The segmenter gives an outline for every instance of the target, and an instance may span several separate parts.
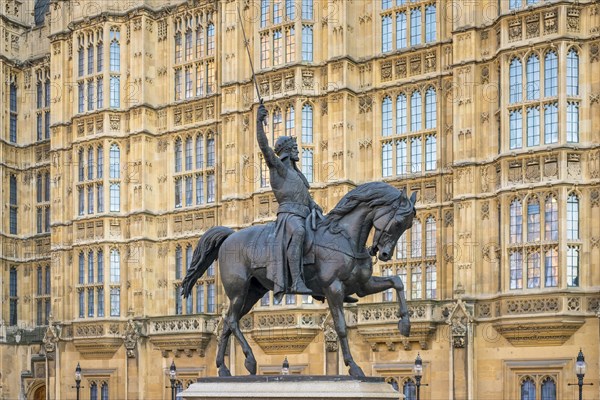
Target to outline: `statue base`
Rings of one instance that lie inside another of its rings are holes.
[[[215,399],[226,400],[269,399],[302,400],[306,399],[317,400],[335,399],[344,400],[350,400],[369,399],[373,400],[404,399],[403,395],[393,390],[392,386],[386,383],[383,378],[375,377],[354,378],[349,376],[278,375],[259,375],[257,376],[246,376],[201,378],[177,396],[178,400],[204,400]]]

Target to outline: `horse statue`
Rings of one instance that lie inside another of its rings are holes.
[[[353,360],[348,342],[343,307],[344,298],[354,294],[361,297],[394,288],[399,302],[399,320],[398,327],[402,335],[410,336],[410,324],[403,283],[399,276],[378,277],[372,275],[372,257],[377,255],[381,261],[391,260],[398,238],[411,227],[415,213],[415,192],[409,199],[405,193],[384,182],[371,182],[358,186],[346,194],[333,210],[318,222],[312,238],[307,238],[305,263],[312,262],[304,267],[306,285],[312,290],[316,298],[326,298],[341,346],[344,361],[352,377],[364,377],[364,372]],[[182,296],[188,297],[197,281],[215,260],[219,259],[220,276],[225,292],[231,301],[223,323],[223,329],[219,340],[216,360],[219,376],[231,376],[230,372],[224,362],[225,353],[229,338],[232,332],[239,342],[246,358],[244,365],[251,375],[256,375],[257,365],[254,355],[239,326],[240,319],[249,312],[257,301],[273,288],[273,282],[268,279],[266,271],[268,238],[274,227],[274,222],[264,225],[256,225],[236,231],[222,226],[210,228],[200,239],[194,251],[190,266],[182,283]],[[372,229],[374,229],[373,242],[368,250],[365,245]]]

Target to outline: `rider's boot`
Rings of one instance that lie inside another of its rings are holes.
[[[307,287],[302,277],[301,266],[301,258],[299,252],[292,250],[289,259],[289,266],[292,279],[291,293],[300,294],[305,294],[309,295],[313,293],[312,290]]]

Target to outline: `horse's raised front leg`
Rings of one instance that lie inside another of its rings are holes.
[[[408,337],[410,334],[410,322],[407,304],[404,291],[404,284],[399,276],[380,277],[376,276],[372,276],[368,281],[363,284],[357,294],[361,297],[371,294],[378,293],[393,288],[396,290],[399,304],[399,314],[400,318],[398,325],[399,330],[402,335]]]
[[[344,361],[345,365],[349,367],[349,372],[352,377],[364,377],[365,375],[361,368],[354,361],[350,351],[347,336],[347,329],[343,309],[343,300],[345,296],[342,283],[337,280],[325,289],[325,295],[328,301],[329,306],[338,338],[341,346]]]

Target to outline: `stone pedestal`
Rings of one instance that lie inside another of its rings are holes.
[[[269,399],[302,400],[306,399],[317,400],[335,399],[344,400],[351,400],[368,399],[375,400],[404,399],[403,395],[397,392],[381,378],[374,377],[358,378],[347,376],[319,376],[297,375],[279,375],[275,376],[245,376],[214,378],[201,378],[187,389],[178,395],[178,400],[202,400],[215,399],[226,400]]]

